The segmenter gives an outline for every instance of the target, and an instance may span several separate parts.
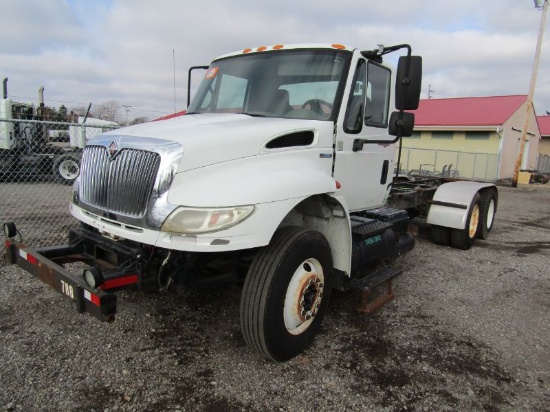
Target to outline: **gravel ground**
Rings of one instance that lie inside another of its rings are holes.
[[[260,359],[246,349],[238,324],[239,290],[211,291],[190,291],[178,294],[119,293],[119,313],[114,324],[101,323],[86,315],[77,315],[73,305],[19,268],[0,266],[0,408],[9,411],[93,410],[98,411],[343,411],[443,411],[447,410],[536,411],[549,410],[550,400],[550,258],[550,187],[533,185],[517,189],[500,188],[499,210],[490,240],[477,242],[473,249],[465,251],[431,245],[421,224],[416,248],[397,263],[406,270],[393,284],[398,298],[371,317],[357,314],[360,297],[357,293],[334,294],[323,328],[311,348],[302,355],[281,365]]]

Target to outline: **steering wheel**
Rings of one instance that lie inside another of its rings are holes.
[[[311,110],[321,115],[327,115],[327,113],[322,110],[322,106],[324,106],[329,109],[330,112],[334,106],[330,103],[326,101],[321,99],[313,98],[314,99],[310,99],[303,103],[301,107],[305,109],[308,105],[312,108],[309,110]]]

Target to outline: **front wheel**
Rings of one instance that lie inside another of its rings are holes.
[[[301,353],[310,345],[319,329],[326,310],[332,286],[332,259],[331,250],[327,240],[320,232],[293,227],[285,227],[276,232],[270,244],[261,250],[255,257],[246,277],[241,298],[240,313],[240,322],[243,336],[248,346],[262,356],[275,361],[285,361]]]
[[[68,184],[72,184],[78,176],[80,172],[80,157],[75,155],[69,154],[58,156],[53,163],[53,172],[55,176],[61,183]]]

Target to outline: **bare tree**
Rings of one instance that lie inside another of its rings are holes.
[[[115,122],[117,121],[119,113],[120,108],[120,104],[113,100],[108,101],[95,106],[92,106],[92,113],[94,118]]]
[[[148,121],[150,120],[146,117],[137,117],[128,124],[133,125],[149,122]]]

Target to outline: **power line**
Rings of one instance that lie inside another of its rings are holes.
[[[147,109],[133,108],[132,111],[135,111],[147,113],[151,113],[170,114],[170,111],[163,111],[159,110]],[[64,105],[69,104],[84,106],[86,106],[88,103],[69,101],[63,101],[52,99],[48,99],[49,102],[53,102],[60,103]],[[37,97],[19,96],[12,95],[10,98],[23,99],[34,101],[37,101]],[[123,106],[125,105],[120,105]]]

